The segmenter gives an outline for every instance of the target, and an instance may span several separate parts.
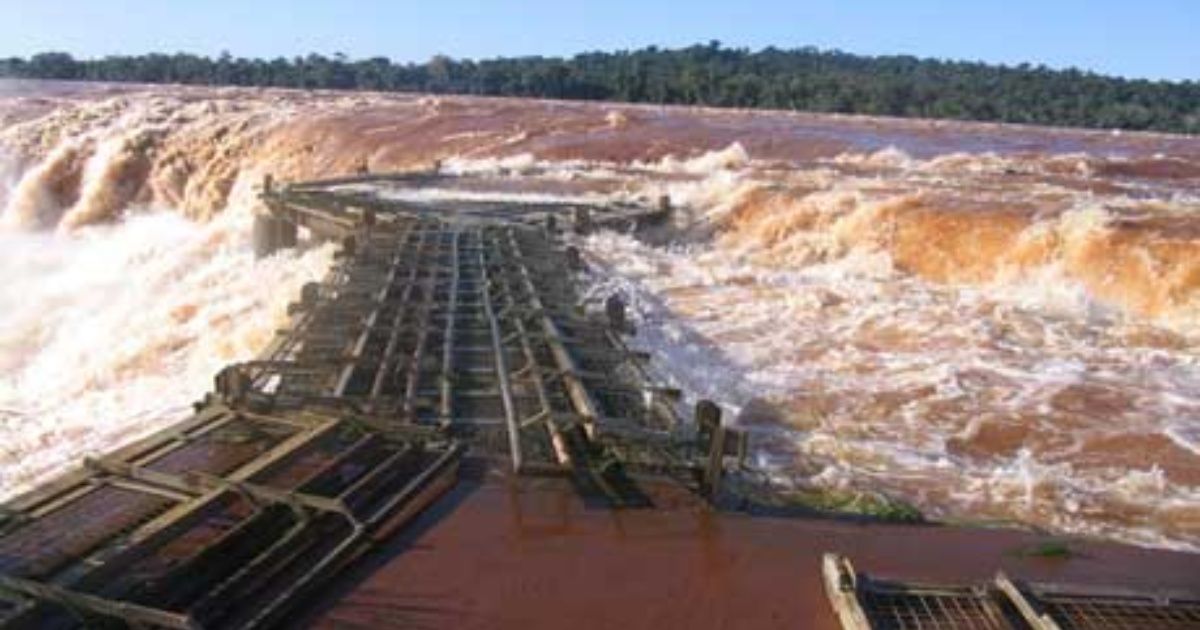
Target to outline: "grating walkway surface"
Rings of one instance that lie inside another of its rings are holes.
[[[1046,587],[1031,588],[1031,595],[1039,601],[1043,610],[1062,630],[1139,630],[1145,628],[1152,628],[1164,630],[1180,630],[1200,628],[1200,599],[1153,597],[1132,592],[1120,593],[1108,593],[1085,589],[1054,589]]]
[[[134,445],[85,462],[84,467],[5,505],[0,513],[0,626],[18,628],[122,627],[245,628],[279,624],[296,602],[377,540],[403,525],[453,483],[463,457],[495,462],[518,474],[567,476],[585,498],[614,507],[648,506],[635,478],[639,473],[665,476],[690,489],[701,489],[702,437],[680,425],[670,392],[650,386],[638,355],[628,350],[609,321],[581,313],[569,268],[579,263],[551,229],[493,219],[492,212],[374,208],[367,213],[332,192],[299,189],[286,198],[268,198],[277,214],[267,244],[272,248],[293,244],[297,223],[343,244],[334,267],[323,282],[308,285],[290,309],[291,323],[259,359],[223,369],[192,417]],[[511,213],[545,223],[547,211]]]
[[[826,592],[844,627],[848,630],[951,630],[984,629],[1007,630],[1168,630],[1200,628],[1200,601],[1190,597],[1125,589],[1033,583],[1015,583],[1000,573],[992,583],[979,585],[930,585],[878,579],[857,573],[846,558],[827,554],[823,564]]]

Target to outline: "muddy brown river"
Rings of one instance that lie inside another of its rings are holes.
[[[1200,138],[913,120],[496,99],[230,89],[4,82],[0,95],[0,263],[7,277],[0,305],[0,495],[8,496],[62,469],[86,452],[113,447],[178,418],[223,363],[250,357],[265,343],[300,284],[324,273],[331,252],[315,247],[255,262],[248,241],[256,185],[267,172],[285,180],[359,172],[429,169],[464,175],[460,184],[432,190],[374,189],[373,194],[421,200],[646,202],[668,194],[676,208],[672,225],[643,236],[606,231],[581,239],[595,296],[619,291],[630,301],[639,331],[634,343],[657,354],[660,375],[683,388],[687,401],[712,397],[752,432],[757,462],[782,480],[804,486],[885,492],[940,518],[958,521],[1012,521],[1061,532],[1174,548],[1200,548]]]

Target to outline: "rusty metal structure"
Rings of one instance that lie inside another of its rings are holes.
[[[650,506],[641,479],[669,480],[705,497],[717,496],[725,470],[745,456],[745,435],[721,426],[719,410],[702,409],[700,423],[679,417],[678,393],[655,385],[642,366],[649,358],[630,349],[621,337],[627,326],[620,298],[609,298],[601,315],[582,311],[570,270],[583,264],[577,251],[564,244],[559,227],[583,231],[606,225],[629,228],[663,219],[670,203],[653,208],[395,202],[360,192],[362,183],[428,186],[435,176],[363,177],[278,187],[267,179],[262,196],[271,212],[256,219],[255,248],[261,256],[296,244],[299,230],[341,244],[335,265],[323,282],[308,284],[289,309],[291,322],[258,359],[224,368],[190,418],[125,448],[85,462],[81,468],[4,505],[0,514],[0,628],[144,627],[187,628],[250,628],[278,625],[300,599],[372,545],[402,527],[451,485],[464,458],[479,460],[517,475],[568,476],[582,495],[618,508]]]
[[[1016,582],[1000,572],[990,583],[957,585],[929,584],[878,579],[859,573],[846,558],[829,553],[822,562],[826,593],[844,628],[848,630],[911,629],[958,630],[1180,630],[1200,627],[1200,599],[1195,594],[1145,591],[1074,585]]]

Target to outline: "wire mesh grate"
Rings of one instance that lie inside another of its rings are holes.
[[[861,596],[864,610],[871,622],[873,628],[892,630],[918,629],[923,630],[1006,630],[1013,627],[1007,620],[999,605],[986,592],[969,590],[937,592],[907,591],[885,591],[865,589]]]
[[[1200,602],[1157,602],[1150,599],[1076,596],[1050,596],[1044,595],[1038,598],[1044,609],[1063,630],[1194,630],[1200,628]]]
[[[823,559],[823,572],[826,592],[843,626],[848,630],[1006,630],[1027,628],[1017,610],[994,585],[937,585],[881,580],[858,573],[848,559],[834,554],[826,554]]]

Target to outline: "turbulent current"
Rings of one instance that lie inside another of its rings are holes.
[[[634,343],[654,352],[660,375],[682,387],[689,399],[713,398],[753,434],[756,459],[778,477],[803,486],[886,492],[950,520],[1019,522],[1058,532],[1094,535],[1155,546],[1200,548],[1200,177],[1200,140],[1182,137],[878,119],[456,98],[38,84],[11,86],[0,107],[1,267],[5,273],[0,312],[0,497],[19,491],[91,451],[113,447],[181,416],[223,363],[249,357],[266,344],[299,286],[327,268],[330,250],[315,246],[255,262],[248,249],[254,183],[267,171],[282,179],[433,167],[464,176],[456,186],[435,190],[376,189],[376,194],[413,200],[650,202],[667,193],[676,206],[673,224],[642,235],[602,232],[581,239],[595,296],[620,291],[632,305],[639,329]]]
[[[304,281],[318,277],[328,262],[326,250],[254,262],[243,221],[220,220],[200,226],[174,213],[162,212],[129,218],[118,225],[90,227],[71,234],[0,234],[0,265],[7,279],[0,300],[0,482],[6,495],[78,459],[81,454],[105,449],[182,418],[192,401],[209,388],[213,373],[228,362],[249,358],[264,345],[284,319],[283,309]]]

